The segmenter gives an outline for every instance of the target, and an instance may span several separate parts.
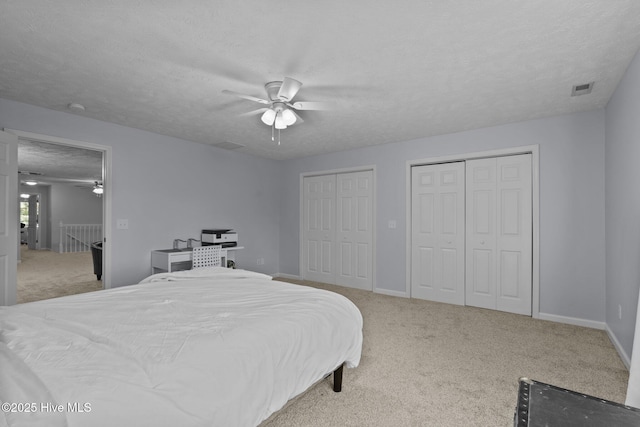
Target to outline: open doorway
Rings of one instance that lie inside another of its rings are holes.
[[[20,193],[19,207],[20,211],[19,217],[20,221],[20,241],[22,245],[26,245],[30,249],[39,249],[39,235],[40,229],[39,225],[40,207],[40,198],[39,194]]]
[[[106,195],[104,191],[106,184],[106,152],[90,144],[12,130],[19,137],[18,150],[20,230],[16,291],[18,303],[27,302],[98,290],[109,287],[103,272],[105,262],[102,247],[108,230],[105,230]]]

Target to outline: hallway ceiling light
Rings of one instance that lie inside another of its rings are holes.
[[[35,181],[26,181],[24,182],[26,185],[33,186],[37,185],[37,182]]]
[[[85,111],[85,109],[84,105],[77,103],[70,103],[67,105],[68,109],[69,109],[73,111]]]
[[[99,197],[103,194],[104,191],[102,183],[95,181],[95,184],[92,191],[95,194]]]

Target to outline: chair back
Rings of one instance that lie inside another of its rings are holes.
[[[193,248],[192,257],[192,269],[204,267],[215,266],[221,266],[221,245],[213,245],[211,246],[205,246],[197,247]]]

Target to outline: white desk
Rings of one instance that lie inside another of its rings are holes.
[[[151,274],[154,274],[162,272],[168,272],[191,269],[192,261],[192,249],[162,249],[160,250],[153,250],[151,253]],[[235,251],[245,248],[241,246],[231,247],[221,248],[221,265],[226,267],[228,259],[235,262]]]

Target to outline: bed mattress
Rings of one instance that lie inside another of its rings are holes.
[[[355,367],[359,363],[362,345],[362,317],[353,303],[337,293],[275,281],[263,274],[220,268],[205,268],[198,270],[154,275],[139,284],[120,288],[0,308],[0,399],[3,403],[0,426],[183,426],[256,426],[291,399],[344,363],[346,367]]]

